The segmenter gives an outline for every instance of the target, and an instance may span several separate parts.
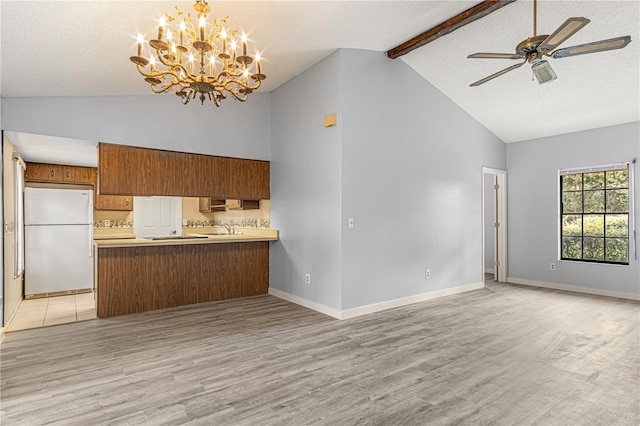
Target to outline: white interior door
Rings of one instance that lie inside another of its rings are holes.
[[[492,204],[491,208],[492,212],[492,220],[491,235],[486,238],[492,240],[494,266],[494,279],[499,282],[499,270],[498,265],[501,253],[500,248],[498,243],[499,239],[499,229],[501,222],[500,218],[498,216],[499,204],[498,206],[499,190],[500,186],[498,180],[498,175],[493,175],[491,182],[492,198],[491,196]]]
[[[176,235],[182,235],[182,197],[134,197],[134,232],[138,238],[160,237],[164,237]]]
[[[483,278],[486,265],[487,247],[492,247],[493,254],[494,275],[495,279],[500,282],[505,282],[507,279],[507,186],[506,171],[502,170],[487,168],[483,167],[483,192],[482,196],[483,230],[483,256],[482,260],[483,270]],[[492,226],[485,226],[488,220],[487,214],[493,218],[493,222],[489,222]],[[492,240],[493,244],[486,244],[488,238]],[[490,208],[487,204],[491,204]]]

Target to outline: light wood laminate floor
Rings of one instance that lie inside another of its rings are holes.
[[[347,320],[339,321],[271,296],[259,296],[83,322],[6,334],[1,350],[1,425],[122,425],[127,424],[258,425],[428,425],[451,424],[516,425],[638,425],[640,421],[640,305],[635,302],[489,282],[487,288]]]

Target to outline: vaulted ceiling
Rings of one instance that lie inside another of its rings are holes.
[[[640,120],[640,1],[575,1],[541,0],[538,5],[538,34],[549,34],[569,16],[584,16],[592,21],[563,45],[568,46],[630,34],[632,41],[625,49],[561,59],[549,59],[559,79],[543,85],[533,82],[530,67],[526,65],[478,87],[468,87],[471,83],[514,63],[503,59],[466,59],[473,52],[513,52],[518,43],[532,35],[532,1],[520,0],[400,58],[505,142],[512,142]],[[155,31],[160,14],[173,12],[176,5],[185,11],[191,11],[192,1],[86,1],[1,1],[1,79],[0,92],[2,97],[130,95],[146,95],[151,92],[128,59],[135,51],[135,35],[140,31],[149,38]],[[210,1],[213,17],[229,16],[229,26],[244,30],[263,54],[265,60],[263,68],[268,77],[260,91],[271,91],[339,48],[365,49],[384,52],[478,3],[474,1]]]

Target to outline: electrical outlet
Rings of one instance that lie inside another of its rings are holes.
[[[556,269],[556,264],[554,263],[550,263],[550,269],[551,271],[555,271]]]
[[[348,228],[354,228],[355,224],[354,223],[354,218],[348,218]]]
[[[425,272],[425,279],[429,279],[430,277],[430,269],[426,269]]]
[[[306,284],[310,284],[311,282],[310,274],[306,274],[305,277],[305,282]]]
[[[105,227],[110,227],[111,225],[111,220],[107,219],[104,222]]]

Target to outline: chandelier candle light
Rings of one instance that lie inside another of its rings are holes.
[[[155,93],[166,93],[174,89],[185,105],[198,95],[202,105],[207,98],[219,107],[223,99],[229,94],[238,101],[244,102],[253,91],[259,88],[266,76],[261,73],[260,55],[257,51],[254,57],[247,55],[247,36],[243,33],[240,39],[241,45],[241,55],[237,55],[237,30],[225,30],[227,17],[220,20],[214,20],[211,27],[207,28],[206,18],[210,8],[205,0],[196,0],[194,7],[198,17],[197,22],[193,22],[190,14],[185,14],[176,6],[177,14],[181,19],[178,29],[173,32],[169,26],[175,19],[168,15],[162,16],[159,21],[157,39],[150,40],[148,44],[152,52],[150,57],[143,56],[144,38],[140,33],[137,38],[137,56],[129,57]]]

